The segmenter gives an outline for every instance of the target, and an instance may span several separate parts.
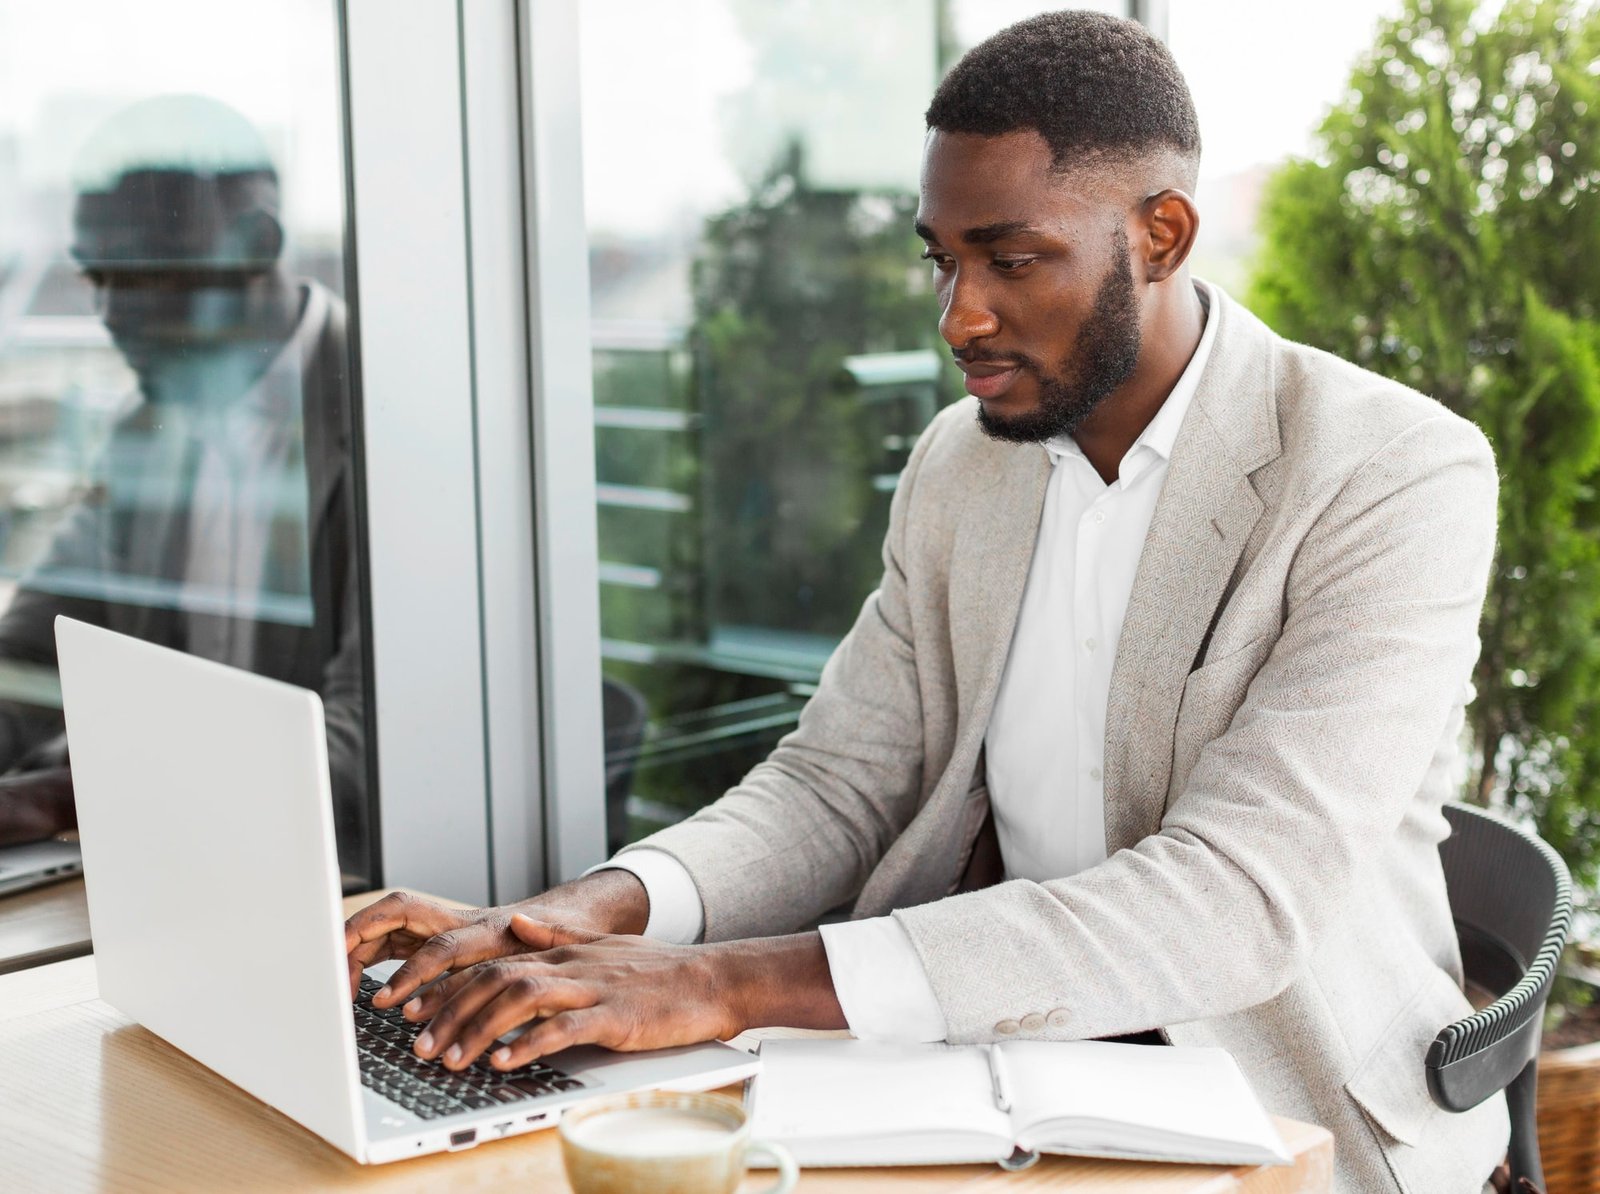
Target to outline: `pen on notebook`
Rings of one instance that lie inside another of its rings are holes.
[[[999,1045],[991,1045],[986,1049],[995,1103],[998,1109],[1008,1113],[1011,1109],[1010,1094]]]

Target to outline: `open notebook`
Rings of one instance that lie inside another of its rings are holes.
[[[785,1145],[802,1166],[938,1164],[993,1161],[1019,1168],[1041,1152],[1216,1164],[1287,1164],[1291,1160],[1268,1117],[1230,1055],[1221,1049],[1147,1046],[1098,1042],[1005,1042],[994,1046],[890,1043],[834,1039],[776,1040],[762,1043],[763,1072],[753,1085],[753,1136]]]

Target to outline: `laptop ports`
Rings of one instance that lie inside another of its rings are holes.
[[[450,1146],[451,1151],[472,1146],[477,1140],[477,1129],[470,1128],[451,1132],[450,1137]]]

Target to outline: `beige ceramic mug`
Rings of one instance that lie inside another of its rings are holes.
[[[742,1181],[750,1154],[764,1154],[779,1170],[777,1181],[762,1194],[788,1194],[797,1182],[797,1166],[783,1147],[751,1140],[748,1114],[738,1102],[723,1095],[653,1091],[601,1098],[578,1105],[564,1115],[560,1127],[563,1158],[569,1182],[576,1194],[731,1194]]]

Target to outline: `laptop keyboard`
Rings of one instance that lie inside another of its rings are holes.
[[[587,1083],[562,1071],[539,1062],[511,1071],[496,1071],[481,1060],[461,1071],[447,1070],[437,1062],[418,1058],[413,1050],[415,1040],[426,1025],[405,1020],[399,1007],[379,1010],[371,1006],[371,997],[383,984],[362,975],[359,996],[353,1007],[361,1083],[425,1120],[471,1111],[479,1111],[584,1088]]]

